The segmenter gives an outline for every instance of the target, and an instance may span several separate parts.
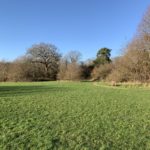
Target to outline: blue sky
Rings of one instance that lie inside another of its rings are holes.
[[[71,50],[79,50],[82,54],[82,60],[95,57],[98,50],[103,47],[107,47],[112,49],[112,57],[116,56],[120,54],[121,50],[126,44],[134,35],[136,31],[138,25],[146,9],[150,3],[150,0],[0,0],[0,59],[13,60],[18,57],[24,55],[27,49],[33,45],[33,44],[42,42],[51,43],[55,45],[59,48],[60,53],[65,54]]]

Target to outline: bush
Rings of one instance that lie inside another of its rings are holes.
[[[109,64],[100,65],[100,66],[94,68],[93,72],[92,73],[92,79],[95,80],[105,80],[110,73],[111,73],[113,68],[113,64],[109,63]]]

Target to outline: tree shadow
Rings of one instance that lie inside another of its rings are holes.
[[[90,83],[94,81],[90,80],[82,80],[79,82],[85,82]]]
[[[65,87],[61,87],[45,86],[0,86],[0,98],[2,97],[6,97],[21,96],[37,94],[49,92],[51,93],[54,92],[67,92],[72,89]]]

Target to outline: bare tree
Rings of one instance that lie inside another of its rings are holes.
[[[78,51],[70,51],[60,62],[59,72],[58,75],[58,79],[63,80],[79,80],[81,76],[81,70],[79,62],[81,55]]]
[[[150,51],[150,6],[149,6],[146,11],[137,29],[137,32],[134,38],[130,44],[131,45],[135,44],[135,42],[137,46],[137,42],[139,47],[137,48],[141,50],[146,50]],[[131,44],[132,43],[134,44]]]
[[[4,82],[8,80],[8,76],[9,64],[8,62],[3,61],[1,62],[0,63],[0,81],[4,81]]]
[[[58,70],[59,63],[60,57],[60,53],[59,55],[57,47],[51,44],[39,43],[41,44],[36,44],[32,46],[32,47],[27,50],[27,56],[29,60],[33,63],[40,64],[44,67],[47,80],[48,79],[56,79],[57,74]]]
[[[61,80],[65,80],[66,78],[66,70],[67,72],[68,63],[66,59],[64,58],[62,58],[59,63],[59,71],[57,77],[57,79]]]
[[[141,36],[144,37],[149,37],[150,35],[150,6],[149,6],[146,11],[141,21],[141,22],[138,27],[137,34],[137,35],[141,37]]]
[[[129,70],[128,70],[132,80],[136,80],[144,82],[150,81],[150,6],[149,6],[142,19],[138,27],[137,33],[136,35],[131,41],[128,45],[126,49],[128,49],[127,50],[124,56],[124,59],[127,65]]]
[[[150,80],[150,7],[148,7],[148,8],[141,21],[141,22],[138,27],[136,35],[134,37],[129,43],[125,49],[126,50],[123,56],[118,60],[114,62],[114,65],[115,67],[112,72],[109,76],[108,79],[114,80],[117,81],[132,81],[149,82]]]
[[[68,53],[65,57],[66,60],[70,63],[78,63],[81,57],[81,53],[78,51],[72,51],[68,52]]]

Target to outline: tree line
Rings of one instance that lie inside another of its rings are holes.
[[[111,62],[110,57],[110,49],[106,48],[103,48],[99,50],[97,54],[97,58],[94,60],[83,62],[80,61],[81,56],[80,52],[76,51],[71,51],[63,57],[61,55],[58,51],[58,49],[55,45],[44,43],[34,44],[31,48],[30,47],[27,51],[25,55],[19,58],[18,58],[12,62],[8,62],[2,61],[0,63],[0,81],[39,81],[60,80],[79,80],[92,79],[92,73],[94,69],[95,67],[96,69],[99,65],[103,65],[106,63]]]
[[[69,53],[62,57],[58,50],[58,49],[55,45],[44,43],[35,44],[28,49],[25,55],[11,62],[0,61],[0,81],[39,81],[62,80],[93,80],[91,81],[100,80],[106,81],[125,82],[131,81],[133,82],[137,81],[142,82],[150,82],[150,7],[149,7],[143,17],[138,27],[135,35],[133,38],[126,46],[123,50],[124,51],[122,55],[115,58],[111,59],[111,49],[106,47],[99,49],[94,60],[90,60],[83,62],[80,61],[81,56],[80,52],[76,51],[70,51]]]

